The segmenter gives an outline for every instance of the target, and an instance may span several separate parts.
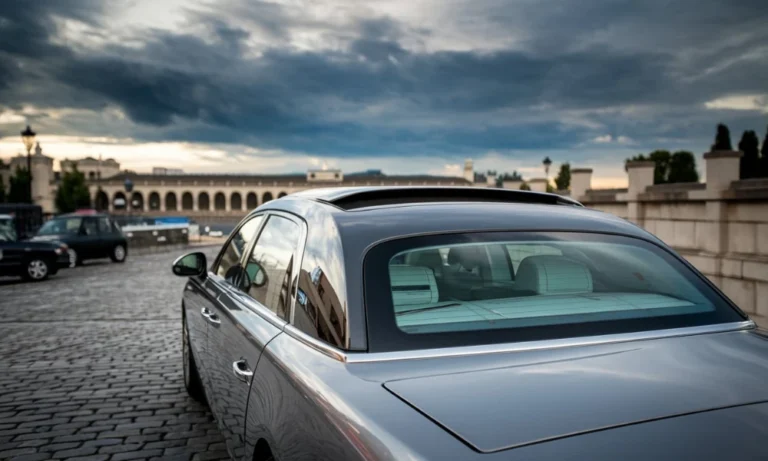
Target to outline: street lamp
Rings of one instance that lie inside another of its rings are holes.
[[[133,189],[133,183],[130,178],[126,178],[124,184],[125,189],[126,193],[126,209],[128,212],[129,217],[131,214],[132,203],[130,202],[132,201],[131,197]]]
[[[22,141],[27,151],[27,164],[28,184],[29,201],[34,204],[32,193],[32,184],[31,161],[31,150],[34,145],[36,133],[32,131],[29,125],[27,125],[26,129],[21,132]]]
[[[547,158],[546,156],[542,162],[543,166],[544,164],[545,173],[548,179],[549,169],[552,163],[551,159],[547,156]]]

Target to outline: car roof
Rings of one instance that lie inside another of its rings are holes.
[[[391,187],[382,194],[355,187],[355,190],[317,190],[289,195],[263,204],[252,213],[274,210],[288,212],[303,218],[307,222],[309,232],[305,252],[322,255],[327,264],[338,264],[328,272],[338,277],[340,295],[346,299],[341,303],[347,306],[349,350],[367,350],[367,335],[363,296],[362,264],[368,250],[383,241],[409,236],[466,232],[505,231],[553,232],[557,231],[610,233],[639,238],[663,245],[656,237],[635,225],[613,215],[585,208],[572,199],[564,200],[552,194],[521,193],[501,193],[484,188],[476,188],[478,192],[462,190],[441,191],[442,196],[432,194],[433,190],[401,190],[402,194],[394,194]],[[372,199],[363,204],[365,197]],[[429,201],[419,201],[426,196]]]
[[[308,213],[326,213],[331,216],[345,240],[364,240],[368,243],[401,236],[442,232],[481,231],[571,231],[615,233],[658,241],[653,235],[625,220],[608,213],[586,208],[573,199],[552,194],[490,188],[446,187],[359,187],[316,189],[296,193],[268,203],[266,208],[283,208],[301,215]]]

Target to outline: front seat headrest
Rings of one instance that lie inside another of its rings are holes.
[[[585,293],[593,291],[593,282],[589,268],[582,263],[566,257],[557,255],[537,255],[524,258],[520,264],[516,276],[516,289],[532,291],[538,294],[556,294]]]
[[[483,251],[481,247],[477,245],[461,245],[449,249],[448,256],[448,263],[451,265],[459,264],[467,270],[471,270],[482,265],[483,261]]]

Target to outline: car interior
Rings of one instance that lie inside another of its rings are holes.
[[[687,287],[665,290],[664,283],[659,282],[659,274],[652,274],[653,267],[632,266],[631,257],[623,255],[628,261],[623,268],[614,264],[602,264],[612,271],[598,270],[595,266],[600,263],[600,253],[588,254],[573,248],[536,244],[518,244],[490,243],[457,245],[446,248],[426,248],[397,255],[390,263],[389,270],[393,304],[398,326],[402,328],[441,324],[445,327],[464,329],[463,323],[481,322],[485,324],[507,320],[537,318],[549,323],[566,323],[575,316],[605,314],[604,319],[614,319],[617,313],[628,313],[632,316],[648,316],[705,311],[714,308],[700,296],[685,296],[694,289]]]

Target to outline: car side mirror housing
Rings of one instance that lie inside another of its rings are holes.
[[[207,263],[205,255],[200,252],[193,252],[182,256],[176,259],[173,264],[172,269],[175,275],[186,277],[196,276],[204,278],[207,274]]]

